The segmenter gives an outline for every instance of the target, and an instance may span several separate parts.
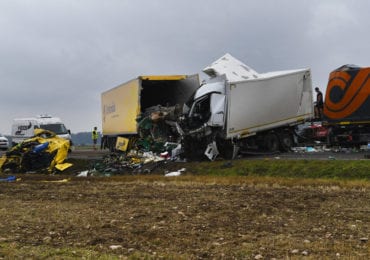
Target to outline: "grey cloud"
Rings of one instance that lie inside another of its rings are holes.
[[[291,0],[274,1],[264,0],[205,0],[201,1],[155,0],[120,1],[81,0],[47,1],[6,0],[0,2],[0,83],[1,89],[0,132],[9,133],[11,120],[16,117],[48,113],[62,117],[74,132],[90,130],[93,125],[100,125],[100,96],[102,92],[142,74],[199,74],[202,69],[227,52],[260,72],[311,67],[314,84],[324,90],[329,72],[346,63],[356,63],[365,67],[370,59],[367,50],[369,19],[367,13],[370,3],[364,0],[355,1],[333,0],[324,1],[314,0],[295,1]]]

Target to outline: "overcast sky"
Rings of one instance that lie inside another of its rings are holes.
[[[324,92],[328,77],[332,70],[345,64],[356,64],[362,66],[370,66],[370,15],[370,1],[364,0],[187,0],[0,0],[0,133],[10,134],[12,118],[33,116],[45,113],[61,117],[73,133],[89,131],[96,125],[101,131],[101,117],[100,94],[105,91],[140,75],[151,74],[200,74],[202,69],[223,55],[229,53],[260,73],[281,70],[312,68],[313,87],[319,86]]]

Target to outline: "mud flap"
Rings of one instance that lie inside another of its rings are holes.
[[[235,159],[237,156],[239,152],[240,147],[234,144],[233,145],[233,150],[232,159]]]
[[[218,149],[217,148],[216,142],[214,140],[212,143],[208,144],[207,148],[206,149],[204,154],[206,155],[209,160],[214,161],[218,155],[219,153]]]

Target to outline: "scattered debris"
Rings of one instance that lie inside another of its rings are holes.
[[[65,178],[67,179],[55,180],[44,180],[41,182],[54,183],[65,183],[70,181],[72,179],[68,178]]]
[[[17,180],[16,176],[9,176],[5,178],[0,178],[0,182],[13,182]]]
[[[45,170],[50,173],[54,172],[54,170],[62,171],[72,166],[70,163],[66,164],[64,162],[68,155],[70,144],[69,140],[59,137],[54,133],[50,131],[41,129],[34,129],[34,138],[27,139],[14,147],[0,158],[0,171],[7,172],[17,172],[22,173],[34,171],[41,171]]]
[[[231,161],[228,161],[224,163],[219,167],[222,169],[230,168],[234,166],[233,165]]]
[[[254,258],[254,259],[259,260],[259,259],[263,259],[263,256],[261,254],[257,254]]]
[[[307,250],[304,250],[304,252],[303,250],[301,254],[304,256],[307,256],[309,254]]]
[[[100,176],[123,175],[149,174],[168,163],[175,162],[184,162],[177,157],[172,155],[174,154],[171,152],[172,146],[165,143],[164,147],[168,147],[169,151],[159,153],[155,153],[151,151],[147,152],[142,150],[138,150],[132,149],[129,151],[124,153],[120,152],[113,152],[103,156],[102,160],[96,162],[88,169],[80,172],[75,176],[79,177]]]
[[[182,173],[183,172],[187,169],[183,168],[181,169],[180,169],[177,171],[170,172],[165,174],[165,177],[171,177],[180,176]]]
[[[119,249],[123,248],[122,245],[110,245],[109,248],[113,250]]]
[[[90,171],[86,170],[81,172],[76,176],[79,177],[87,177],[89,172]]]
[[[306,147],[306,152],[317,152],[317,150],[313,147]]]

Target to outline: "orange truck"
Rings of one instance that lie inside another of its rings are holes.
[[[324,118],[323,123],[328,129],[328,143],[334,145],[338,144],[343,145],[358,145],[370,143],[370,67],[363,68],[353,65],[345,65],[330,73],[329,80],[326,92],[324,106]]]

